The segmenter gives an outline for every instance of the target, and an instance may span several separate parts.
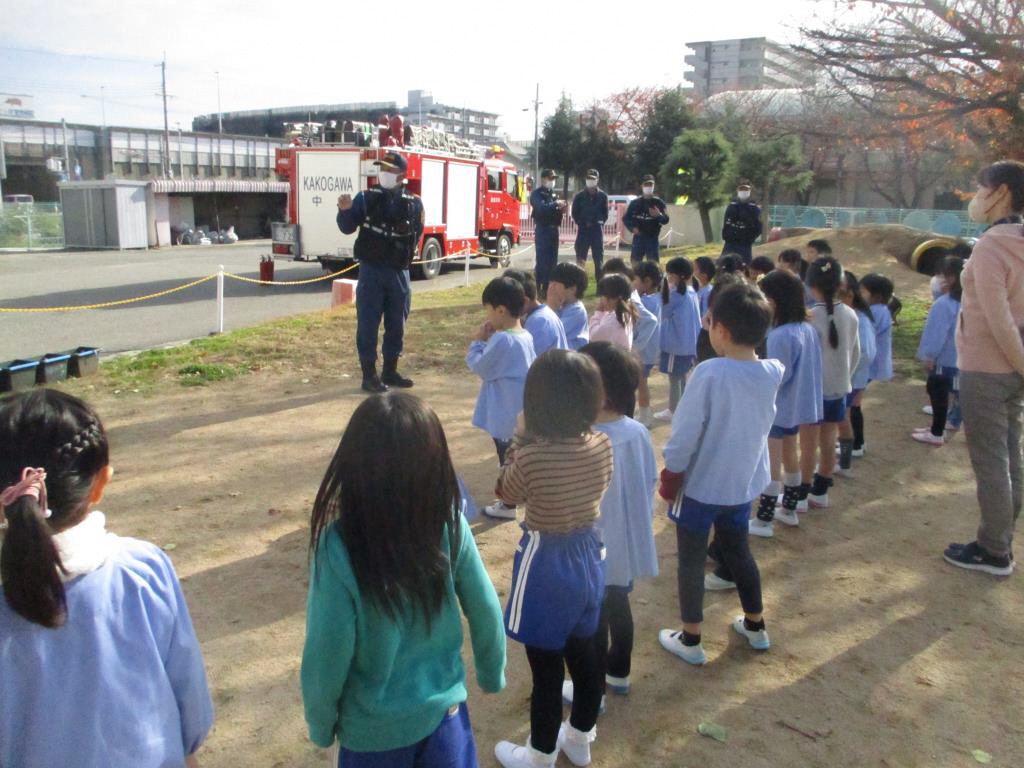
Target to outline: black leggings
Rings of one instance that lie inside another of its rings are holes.
[[[760,577],[758,568],[749,547],[747,527],[715,526],[715,539],[712,545],[713,553],[720,564],[720,576],[736,583],[743,611],[748,614],[759,614],[763,612]],[[684,623],[699,623],[703,622],[704,565],[708,552],[707,533],[688,530],[682,526],[676,526],[678,555],[678,593],[681,618]]]
[[[501,440],[496,438],[492,438],[495,445],[499,461],[499,467],[504,465],[507,453],[512,444],[512,440]]]
[[[596,725],[603,689],[603,669],[598,660],[595,637],[579,638],[569,637],[563,651],[542,650],[527,645],[526,651],[533,678],[530,713],[531,727],[530,743],[538,751],[549,754],[556,751],[558,733],[562,720],[562,685],[564,681],[564,667],[568,666],[574,689],[570,723],[577,730],[588,732]]]
[[[854,440],[853,447],[856,451],[864,448],[864,419],[861,406],[851,406],[849,410],[850,421]]]
[[[950,398],[954,382],[953,377],[931,373],[927,379],[926,389],[930,399],[933,411],[931,434],[940,437],[944,435],[947,420]]]
[[[631,668],[631,655],[634,637],[633,619],[630,606],[628,588],[617,586],[607,586],[601,612],[596,640],[598,658],[601,668],[614,677],[625,678],[629,676]]]

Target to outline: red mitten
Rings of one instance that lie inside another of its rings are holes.
[[[660,482],[658,492],[661,497],[670,503],[675,501],[683,484],[684,473],[678,473],[672,472],[667,469],[663,469],[660,474]]]

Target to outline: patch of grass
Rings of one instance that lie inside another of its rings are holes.
[[[916,359],[917,349],[931,305],[930,301],[910,296],[900,296],[903,306],[893,330],[893,361],[897,372],[903,375],[920,375],[921,368]]]
[[[683,256],[691,260],[695,259],[701,256],[710,256],[717,257],[721,254],[722,248],[722,243],[709,243],[705,244],[682,246],[677,246],[663,249],[661,253],[662,260],[679,256]]]
[[[230,366],[201,363],[199,364],[189,364],[178,369],[177,374],[183,386],[204,386],[209,383],[233,379],[239,374],[240,369]]]

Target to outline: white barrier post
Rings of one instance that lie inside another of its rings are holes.
[[[467,288],[470,284],[470,254],[468,250],[464,252],[464,283]]]
[[[224,333],[224,265],[219,265],[217,280],[217,333]]]

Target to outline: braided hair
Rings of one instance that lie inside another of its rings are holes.
[[[3,508],[7,529],[0,549],[0,570],[5,598],[12,609],[29,621],[51,628],[60,627],[66,616],[65,592],[60,574],[65,571],[52,535],[79,523],[88,512],[89,496],[97,476],[109,463],[109,449],[106,434],[96,413],[82,400],[56,390],[40,389],[7,399],[0,406],[0,490],[17,483],[25,467],[42,468],[46,473],[47,510],[32,496],[19,497]]]
[[[811,263],[807,273],[807,282],[809,287],[820,292],[823,296],[829,320],[829,344],[834,349],[838,348],[839,342],[838,330],[834,318],[835,299],[843,280],[843,271],[839,262],[831,256],[822,256]]]

